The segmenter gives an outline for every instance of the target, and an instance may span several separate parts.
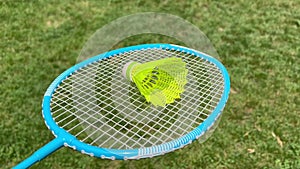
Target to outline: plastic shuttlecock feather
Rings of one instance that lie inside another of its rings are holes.
[[[176,99],[180,98],[180,94],[184,91],[184,86],[187,82],[187,75],[188,71],[186,68],[186,63],[180,58],[173,57],[144,63],[132,62],[125,63],[122,73],[125,78],[135,83],[141,94],[145,97],[146,101],[151,103],[156,106],[165,106],[166,104],[173,103]]]

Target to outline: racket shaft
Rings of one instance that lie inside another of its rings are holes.
[[[12,168],[15,169],[22,169],[27,168],[31,166],[37,162],[40,161],[53,152],[63,146],[63,140],[58,137],[57,137],[50,142],[44,146],[42,147],[34,153],[29,157],[14,167]]]

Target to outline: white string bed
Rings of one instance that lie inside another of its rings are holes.
[[[106,148],[121,149],[128,149],[150,147],[171,141],[184,135],[190,132],[196,127],[201,124],[212,111],[220,100],[223,90],[224,82],[223,77],[219,69],[213,64],[197,56],[178,51],[155,48],[127,52],[94,62],[82,68],[66,78],[57,88],[53,94],[51,102],[51,111],[53,118],[57,124],[73,135],[79,140],[92,145]],[[185,91],[181,94],[181,98],[170,104],[165,107],[155,107],[149,103],[147,103],[134,84],[126,80],[122,75],[122,69],[125,64],[130,61],[134,61],[142,63],[167,57],[181,57],[187,64],[188,74],[187,78],[188,82],[185,86]]]

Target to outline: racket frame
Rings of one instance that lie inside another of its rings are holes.
[[[42,105],[42,114],[46,125],[52,132],[56,138],[37,151],[31,156],[15,167],[16,168],[26,168],[41,160],[56,150],[63,146],[67,146],[84,154],[86,154],[104,159],[118,160],[137,159],[151,157],[164,154],[175,150],[181,148],[199,138],[214,125],[214,123],[221,114],[229,97],[230,89],[230,79],[226,68],[216,59],[204,53],[195,50],[180,46],[171,44],[144,44],[142,45],[132,46],[110,51],[93,57],[81,62],[66,70],[55,79],[48,88],[44,95]],[[87,65],[100,60],[115,56],[116,55],[137,50],[151,49],[152,48],[174,50],[179,52],[188,53],[197,57],[200,57],[216,65],[220,70],[224,79],[224,90],[219,102],[213,111],[200,125],[190,132],[179,138],[156,146],[136,149],[111,149],[94,146],[80,141],[75,137],[56,124],[51,114],[51,109],[50,104],[52,95],[63,80],[81,68]]]

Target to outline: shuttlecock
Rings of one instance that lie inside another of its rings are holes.
[[[155,106],[165,106],[166,104],[173,103],[176,99],[180,98],[180,94],[184,91],[184,86],[187,82],[187,75],[188,71],[186,68],[186,63],[180,58],[173,57],[144,63],[133,62],[129,62],[124,65],[122,72],[123,76],[127,79],[135,83],[141,94],[145,97],[146,101],[151,103]]]

